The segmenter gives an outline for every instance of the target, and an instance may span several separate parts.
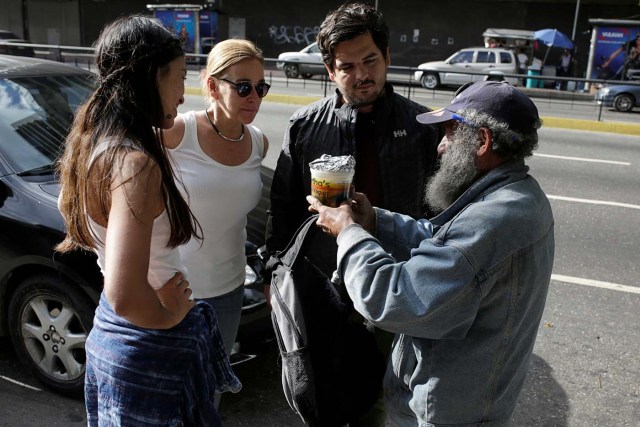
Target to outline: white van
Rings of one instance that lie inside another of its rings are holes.
[[[414,73],[415,80],[420,82],[426,89],[434,89],[440,85],[452,85],[459,86],[468,82],[486,80],[505,80],[515,86],[520,84],[521,80],[515,77],[504,76],[511,74],[518,74],[518,64],[514,52],[508,49],[476,47],[463,49],[455,53],[444,61],[438,61],[423,63],[418,66],[419,70]]]

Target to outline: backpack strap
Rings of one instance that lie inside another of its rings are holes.
[[[266,268],[272,270],[279,264],[284,264],[291,267],[296,261],[300,253],[304,253],[315,235],[318,229],[315,225],[319,215],[315,214],[306,219],[305,222],[300,225],[285,248],[277,254],[272,256],[267,263]]]

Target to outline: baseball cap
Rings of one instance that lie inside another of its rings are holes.
[[[483,81],[474,83],[462,88],[456,94],[450,105],[441,109],[421,114],[416,117],[417,121],[424,124],[432,124],[461,119],[456,113],[464,109],[473,109],[480,113],[485,113],[499,121],[506,123],[510,130],[522,133],[529,133],[536,130],[536,124],[539,119],[538,110],[529,97],[507,82],[489,81]]]

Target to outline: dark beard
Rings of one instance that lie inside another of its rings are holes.
[[[358,97],[354,95],[356,89],[362,84],[371,82],[376,83],[372,81],[366,81],[353,85],[350,92],[344,91],[340,91],[345,102],[353,108],[358,109],[364,107],[373,105],[377,99],[385,95],[384,85],[378,94],[374,96],[368,98],[364,98]]]
[[[475,163],[477,147],[475,143],[456,140],[454,136],[454,142],[450,144],[445,153],[442,157],[439,170],[436,173],[429,181],[425,190],[425,201],[429,208],[436,213],[440,213],[453,204],[456,199],[476,180],[478,173]]]

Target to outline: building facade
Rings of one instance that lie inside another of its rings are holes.
[[[589,19],[638,19],[640,15],[639,0],[459,0],[455,2],[410,0],[365,0],[371,4],[375,4],[384,15],[390,27],[391,64],[398,66],[416,66],[421,62],[444,59],[459,49],[484,44],[482,33],[488,28],[505,28],[531,30],[555,28],[571,37],[575,31],[576,57],[586,63],[591,35]],[[327,12],[344,2],[335,0],[302,1],[298,0],[280,0],[266,3],[254,0],[196,0],[178,2],[206,6],[217,12],[221,29],[218,33],[218,38],[245,37],[259,44],[267,58],[275,58],[280,52],[299,50],[314,41],[320,24]],[[157,5],[166,2],[151,0],[0,0],[4,10],[0,17],[0,28],[11,30],[34,43],[69,46],[91,46],[96,39],[103,25],[123,14],[140,13],[150,14],[147,4]],[[552,51],[548,61],[552,61],[561,53]]]

